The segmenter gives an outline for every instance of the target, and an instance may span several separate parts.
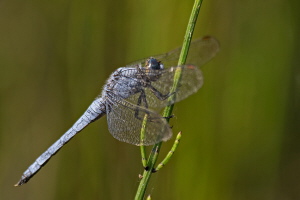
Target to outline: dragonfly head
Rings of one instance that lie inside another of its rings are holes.
[[[159,61],[156,59],[152,57],[148,58],[150,59],[147,59],[145,66],[146,68],[154,70],[160,70],[164,68],[163,63],[162,65],[161,61]]]

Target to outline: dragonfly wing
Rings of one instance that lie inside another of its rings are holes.
[[[220,47],[219,43],[217,39],[211,36],[206,36],[192,41],[190,45],[189,52],[187,57],[186,64],[192,64],[197,65],[199,68],[210,60],[216,55],[220,48]],[[178,65],[178,61],[182,47],[179,47],[169,52],[162,54],[157,55],[153,57],[162,62],[165,66],[169,67]],[[140,65],[145,67],[145,63],[147,59],[142,59],[137,61],[130,64],[132,66]]]
[[[206,63],[214,57],[219,50],[219,42],[214,37],[208,36],[204,36],[206,37],[200,38],[191,42],[186,62],[186,64],[192,64],[196,65],[200,67]],[[178,64],[178,60],[181,52],[182,47],[175,49],[167,53],[159,55],[153,57],[161,61],[166,67],[175,66]]]
[[[183,66],[173,67],[161,70],[153,70],[141,68],[142,73],[147,77],[157,76],[157,80],[151,82],[151,86],[143,88],[145,92],[146,100],[149,108],[158,112],[161,108],[165,106],[182,100],[186,98],[199,90],[203,83],[203,78],[202,73],[200,69],[193,65],[185,65]],[[172,100],[167,98],[163,99],[159,99],[159,96],[163,96],[170,95],[174,80],[174,77],[177,70],[181,70],[181,76],[180,81],[175,93],[172,96]],[[140,93],[137,93],[126,98],[126,100],[133,104],[137,104]],[[135,81],[141,81],[143,80],[137,79]],[[154,92],[155,89],[158,92]],[[146,106],[143,103],[142,106]]]
[[[142,145],[152,145],[162,141],[165,141],[171,138],[172,134],[172,131],[164,118],[160,115],[152,111],[141,106],[136,105],[129,102],[110,92],[109,97],[112,103],[108,103],[107,108],[108,111],[107,114],[108,127],[111,134],[118,140],[139,146]],[[141,132],[143,126],[145,127],[144,138],[141,137]]]
[[[193,64],[199,66],[197,67],[202,67],[202,66],[213,58],[218,52],[220,48],[220,46],[218,40],[215,38],[210,36],[206,36],[206,37],[201,38],[194,41],[191,44],[186,62],[186,64]]]

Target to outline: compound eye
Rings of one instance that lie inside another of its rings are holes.
[[[154,58],[149,58],[148,62],[148,66],[150,69],[157,70],[161,69],[161,65],[159,61],[158,61]]]

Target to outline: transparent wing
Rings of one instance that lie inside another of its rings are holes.
[[[166,141],[171,138],[172,132],[169,126],[164,118],[158,114],[148,109],[132,104],[112,93],[110,93],[108,98],[112,103],[108,103],[107,111],[108,109],[109,111],[107,114],[108,127],[111,134],[117,139],[121,141],[140,146],[141,145],[152,145],[162,141]],[[144,118],[145,122],[144,124],[145,128],[144,137],[141,137],[141,132],[143,125]]]
[[[206,36],[192,41],[189,50],[188,56],[186,62],[186,64],[192,64],[196,65],[200,67],[206,63],[214,57],[219,50],[220,48],[219,42],[214,37],[208,36]],[[153,57],[157,59],[163,63],[165,67],[176,66],[177,66],[178,61],[181,49],[181,47],[170,51],[170,52],[154,56]],[[145,63],[146,59],[142,59],[137,61],[130,64],[131,66],[135,66],[139,64],[141,64],[141,66],[145,66]]]
[[[186,98],[199,90],[203,83],[203,78],[202,73],[200,69],[193,65],[183,65],[185,66],[172,67],[167,69],[159,70],[152,70],[141,68],[142,74],[143,72],[145,76],[150,78],[156,76],[157,80],[151,82],[151,87],[146,87],[144,88],[147,105],[141,103],[141,105],[149,108],[153,110],[159,111],[159,109],[165,106],[182,100]],[[176,91],[172,96],[172,102],[167,97],[163,100],[159,99],[159,95],[165,96],[169,94],[173,85],[175,72],[178,70],[181,70],[181,78],[179,82],[179,85]],[[137,104],[139,98],[141,94],[137,93],[133,95],[126,99],[126,100],[133,104]],[[137,79],[135,81],[141,81],[143,80]],[[158,91],[154,92],[153,90]]]

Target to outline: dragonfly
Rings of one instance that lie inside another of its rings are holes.
[[[120,68],[113,72],[107,80],[100,95],[95,99],[79,119],[75,122],[73,126],[68,130],[51,146],[40,156],[34,162],[23,174],[21,178],[15,186],[20,186],[29,181],[49,160],[56,153],[71,139],[88,125],[107,114],[108,129],[112,136],[120,141],[139,146],[144,145],[146,146],[169,140],[172,135],[172,131],[167,122],[166,118],[159,114],[160,109],[166,106],[182,100],[199,90],[203,83],[203,76],[201,71],[197,66],[190,64],[177,66],[177,62],[181,51],[181,47],[167,53],[140,60]],[[187,63],[195,63],[200,67],[214,57],[219,50],[219,42],[213,37],[207,36],[191,42]],[[171,93],[175,73],[178,68],[182,71],[178,88]],[[146,126],[144,136],[140,137],[142,127],[145,122]]]

